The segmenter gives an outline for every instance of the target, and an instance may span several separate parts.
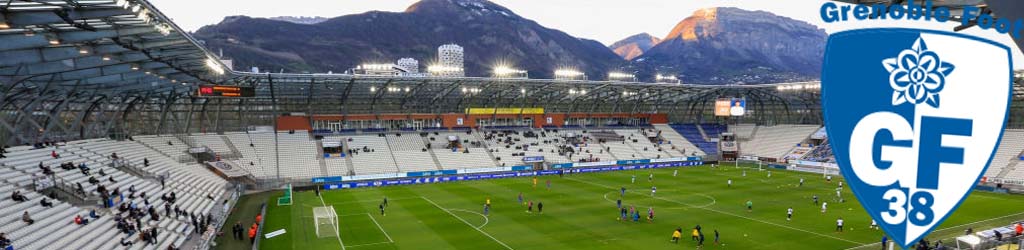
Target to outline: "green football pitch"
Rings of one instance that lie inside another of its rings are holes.
[[[692,249],[698,244],[690,239],[690,230],[699,224],[706,238],[705,249],[877,249],[884,232],[869,228],[871,221],[847,187],[841,191],[846,202],[839,202],[835,193],[840,177],[827,182],[821,175],[778,170],[770,171],[744,167],[713,167],[709,166],[564,175],[540,176],[536,188],[531,177],[327,191],[317,198],[313,192],[298,192],[292,206],[277,206],[273,197],[269,200],[264,233],[286,228],[287,233],[261,241],[261,249],[346,249],[357,250],[390,249]],[[1024,197],[974,191],[961,207],[928,238],[949,240],[970,226],[979,230],[1024,219]],[[332,205],[338,214],[340,237],[317,237],[314,227],[313,207]],[[642,215],[639,222],[618,220],[617,198],[625,205],[635,207]],[[516,197],[521,193],[525,200],[544,205],[542,214],[534,207],[532,214]],[[684,232],[677,245],[669,240],[675,228],[682,228]],[[829,205],[825,213],[811,200],[814,194]],[[835,232],[835,221],[840,218],[846,221],[845,232]],[[484,202],[489,198],[492,204],[488,217],[483,214]],[[378,208],[385,196],[389,202],[384,216]],[[654,221],[645,219],[648,208],[655,209]],[[786,220],[786,210],[791,207],[795,210],[792,221]],[[720,233],[719,245],[714,242],[714,230]],[[753,211],[748,211],[745,204],[749,199],[753,204]],[[627,188],[625,196],[620,196],[620,187]],[[652,197],[651,186],[657,186],[657,193]],[[802,177],[806,180],[802,187],[797,185]],[[654,181],[647,181],[650,173],[654,173]]]

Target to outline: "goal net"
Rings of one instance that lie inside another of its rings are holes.
[[[333,237],[338,236],[338,217],[333,207],[331,206],[326,206],[322,207],[317,207],[313,208],[315,230],[318,238]]]
[[[291,184],[287,184],[285,187],[284,194],[283,196],[278,198],[277,202],[278,206],[285,206],[292,205],[292,188]]]

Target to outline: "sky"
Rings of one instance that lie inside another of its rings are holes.
[[[818,12],[825,0],[793,0],[779,1],[757,0],[491,0],[497,4],[507,7],[520,16],[536,21],[546,27],[560,30],[577,37],[593,39],[608,45],[631,35],[645,32],[657,37],[664,37],[680,21],[699,9],[710,7],[737,7],[749,10],[762,10],[810,23],[831,33],[852,29],[879,27],[897,27],[931,29],[950,31],[959,24],[954,22],[940,23],[932,21],[880,20],[825,23]],[[416,0],[191,0],[149,0],[152,4],[185,30],[194,31],[205,25],[216,24],[226,16],[241,15],[256,17],[299,16],[314,16],[333,17],[376,10],[396,12],[403,11]],[[994,31],[972,28],[960,32],[1004,43],[1014,49],[1014,68],[1024,68],[1024,57],[1008,35],[998,33]]]

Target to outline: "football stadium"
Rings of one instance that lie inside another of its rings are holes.
[[[564,66],[534,78],[512,65],[497,66],[489,76],[470,75],[463,66],[463,48],[453,44],[429,44],[438,61],[421,73],[415,61],[399,60],[397,64],[361,64],[343,72],[297,73],[236,69],[228,55],[185,31],[148,0],[0,0],[0,181],[0,246],[7,249],[516,249],[886,249],[886,236],[846,184],[832,149],[823,116],[820,81],[814,79],[758,84],[702,84],[685,82],[673,75],[640,76],[616,71],[596,72]],[[1022,249],[1021,224],[1024,220],[1024,73],[1014,76],[1009,119],[991,163],[962,205],[923,239],[926,249]],[[986,9],[984,1],[936,1],[976,3]],[[891,1],[852,1],[863,4]]]

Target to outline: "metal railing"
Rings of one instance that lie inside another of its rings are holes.
[[[226,222],[231,212],[237,204],[244,190],[242,186],[237,186],[231,190],[231,196],[224,208],[219,214],[212,214],[212,226],[213,228],[211,236],[201,240],[193,249],[196,250],[209,250],[213,246],[213,242],[218,238],[217,232]],[[254,244],[254,249],[258,249],[258,244]],[[261,212],[261,214],[265,214],[265,207]],[[260,227],[262,229],[262,221]]]
[[[186,144],[189,148],[197,147],[197,144],[194,138],[191,137],[186,134],[174,134],[173,136],[181,141]]]
[[[126,171],[127,172],[132,173],[143,178],[154,178],[158,175],[142,168],[136,166],[129,161],[123,158],[121,159],[117,159],[108,164],[108,166]]]
[[[258,237],[261,235],[264,228],[264,223],[266,220],[266,216],[262,216],[264,219],[260,221],[258,226],[257,228],[256,235],[252,248],[252,250],[259,250],[260,240],[261,242],[261,237]],[[261,207],[259,215],[265,215],[266,211],[267,205],[265,202]]]

